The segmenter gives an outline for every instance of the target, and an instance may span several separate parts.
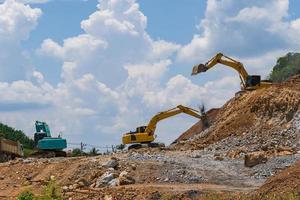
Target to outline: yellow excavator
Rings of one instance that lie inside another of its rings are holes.
[[[273,84],[269,81],[265,80],[261,80],[261,76],[259,75],[249,75],[242,63],[238,61],[226,56],[221,53],[218,53],[206,63],[205,64],[201,64],[194,66],[192,71],[192,75],[195,75],[200,73],[205,72],[213,67],[217,64],[219,63],[230,67],[236,70],[239,74],[241,81],[241,87],[242,91],[254,90],[271,86]]]
[[[148,124],[147,126],[141,126],[136,128],[136,131],[132,132],[126,133],[123,135],[122,140],[123,144],[133,144],[127,149],[131,149],[133,148],[137,149],[142,147],[142,144],[146,144],[149,147],[156,147],[161,146],[161,145],[157,143],[153,143],[156,137],[154,134],[156,127],[157,123],[162,120],[176,115],[182,113],[184,113],[200,119],[202,118],[202,116],[199,111],[195,110],[191,108],[180,105],[178,105],[178,106],[172,109],[166,111],[160,112],[154,116],[152,118]]]

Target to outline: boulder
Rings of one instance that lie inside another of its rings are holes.
[[[118,176],[114,173],[107,171],[109,172],[105,172],[102,176],[98,178],[96,182],[96,186],[94,187],[101,187],[107,185],[108,185],[108,183],[112,180]]]
[[[119,184],[119,179],[117,178],[113,179],[107,184],[110,186],[118,186]]]
[[[114,168],[115,169],[118,165],[118,161],[114,159],[112,159],[108,161],[102,165],[103,167],[110,168]]]
[[[135,182],[135,180],[127,174],[129,173],[125,171],[124,171],[120,173],[119,178],[119,185],[123,185],[134,184]]]
[[[268,160],[265,152],[251,152],[253,153],[249,153],[245,155],[244,160],[244,165],[247,167],[252,167],[262,163],[266,163],[267,161]]]

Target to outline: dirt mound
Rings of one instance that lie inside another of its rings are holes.
[[[173,146],[177,149],[202,149],[213,144],[225,150],[239,150],[241,147],[246,148],[245,151],[256,151],[263,150],[274,151],[278,148],[289,147],[294,148],[294,150],[299,149],[300,125],[300,76],[296,76],[283,83],[279,84],[275,84],[269,88],[261,89],[245,93],[239,97],[235,97],[227,102],[219,111],[214,123],[207,129],[203,131],[198,123],[185,133],[194,132],[195,136],[187,141],[180,141]]]
[[[282,194],[292,194],[300,196],[300,161],[299,161],[292,166],[273,176],[267,180],[263,186],[257,191],[255,195],[260,197],[264,196],[265,197],[269,195]]]

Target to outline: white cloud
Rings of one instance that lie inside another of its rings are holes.
[[[30,7],[17,2],[13,0],[8,0],[1,4],[0,5],[0,41],[4,42],[8,41],[10,42],[14,41],[17,42],[21,40],[24,40],[28,38],[30,32],[36,27],[38,18],[39,18],[41,14],[41,10],[36,8],[34,9]]]
[[[242,58],[254,58],[271,52],[275,52],[283,49],[292,51],[299,49],[299,37],[296,36],[297,26],[297,20],[287,20],[289,1],[285,0],[259,1],[248,1],[244,0],[238,2],[230,0],[208,0],[205,14],[205,18],[201,20],[200,27],[203,31],[200,35],[195,35],[191,42],[183,47],[178,56],[178,60],[192,60],[195,62],[201,60],[205,60],[212,56],[219,51],[229,55]]]
[[[32,70],[26,51],[22,50],[21,46],[21,42],[25,40],[29,37],[30,32],[37,26],[37,21],[41,14],[42,13],[40,9],[32,8],[23,4],[17,2],[13,0],[8,0],[1,4],[0,5],[0,72],[0,81],[11,81],[16,80],[25,79],[31,76]]]
[[[79,138],[91,143],[103,144],[120,142],[122,133],[145,123],[156,113],[180,104],[195,107],[203,102],[210,108],[220,106],[239,89],[239,79],[237,75],[224,72],[221,68],[204,76],[206,83],[196,84],[187,77],[177,73],[182,70],[181,66],[190,66],[192,62],[205,61],[219,51],[239,59],[244,62],[250,73],[259,73],[266,75],[277,56],[292,48],[296,48],[297,38],[294,45],[287,41],[299,34],[299,20],[288,21],[284,18],[288,15],[288,1],[271,1],[267,3],[259,1],[208,0],[205,17],[201,22],[202,33],[195,35],[190,43],[183,46],[163,40],[155,40],[146,32],[147,18],[140,10],[135,0],[100,0],[96,11],[80,24],[83,30],[82,34],[65,39],[60,43],[50,38],[44,40],[37,52],[37,56],[47,59],[58,59],[61,63],[61,80],[56,86],[47,83],[47,75],[33,69],[26,69],[27,79],[22,78],[9,82],[0,82],[0,93],[5,97],[0,100],[0,111],[6,114],[0,116],[1,121],[33,133],[33,121],[39,119],[49,122],[53,132],[64,131],[66,137],[72,141]],[[0,12],[0,28],[5,33],[12,31],[7,37],[17,38],[19,42],[26,39],[37,24],[41,11],[10,0],[3,4],[10,14]],[[180,123],[188,126],[195,120],[187,117],[174,119],[172,125]],[[173,134],[163,134],[160,139],[171,141],[171,137],[176,138]],[[159,130],[165,131],[170,124],[166,123]],[[286,33],[281,31],[283,27],[288,28]],[[0,53],[0,64],[4,61]],[[183,70],[190,72],[191,67]],[[173,57],[178,53],[176,61]],[[10,41],[4,38],[3,42]],[[13,71],[8,73],[14,75]]]

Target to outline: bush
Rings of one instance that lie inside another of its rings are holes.
[[[76,157],[81,156],[83,152],[78,148],[76,148],[72,150],[72,157]]]
[[[39,198],[41,198],[41,200],[49,200],[47,199],[56,200],[62,200],[62,197],[60,188],[56,183],[55,179],[51,179],[50,181],[45,188],[44,191],[43,195]]]
[[[100,154],[98,152],[100,151],[98,150],[94,147],[90,150],[90,151],[88,155],[91,156],[96,156]]]
[[[57,184],[54,178],[53,177],[45,187],[42,195],[35,195],[30,191],[28,190],[23,192],[18,195],[17,200],[63,200],[63,199],[60,188]]]
[[[35,198],[33,193],[30,191],[26,191],[22,192],[22,193],[18,195],[17,200],[34,200],[34,198]]]

